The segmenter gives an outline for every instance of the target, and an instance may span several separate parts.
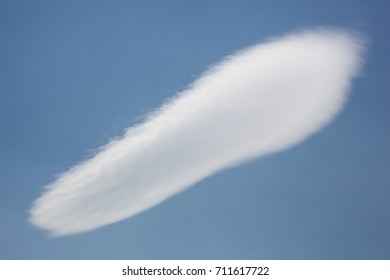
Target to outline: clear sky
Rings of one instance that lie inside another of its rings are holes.
[[[274,1],[0,1],[0,175],[0,259],[390,259],[390,171],[389,91],[390,41],[390,3],[384,0]],[[353,84],[351,97],[346,107],[336,120],[319,133],[294,148],[223,171],[198,183],[193,187],[130,219],[82,234],[53,238],[28,223],[28,211],[32,202],[55,177],[89,155],[112,138],[122,134],[123,129],[138,122],[142,116],[157,108],[167,99],[183,89],[210,65],[236,50],[260,42],[266,38],[316,26],[347,27],[363,32],[370,41],[362,74]]]

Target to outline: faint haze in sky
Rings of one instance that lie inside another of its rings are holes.
[[[315,29],[287,35],[240,51],[226,58],[212,67],[185,90],[149,116],[144,122],[128,129],[123,137],[115,140],[106,145],[94,156],[60,175],[35,202],[31,210],[31,223],[48,231],[53,235],[64,235],[84,232],[125,219],[154,206],[208,176],[220,170],[260,156],[286,149],[302,141],[325,126],[343,108],[352,79],[358,74],[363,43],[360,37],[350,32],[334,29]]]

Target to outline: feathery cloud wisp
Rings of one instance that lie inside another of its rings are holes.
[[[317,30],[293,34],[245,49],[227,58],[207,71],[187,89],[150,116],[145,122],[128,129],[123,137],[107,144],[94,156],[59,176],[34,203],[30,211],[32,224],[47,230],[54,235],[65,235],[87,231],[128,218],[159,203],[217,171],[253,158],[288,148],[323,128],[342,109],[351,80],[357,74],[361,58],[362,42],[354,35],[343,31]]]

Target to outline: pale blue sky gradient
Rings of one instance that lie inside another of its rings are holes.
[[[96,1],[0,1],[0,259],[390,259],[390,145],[389,117],[390,91],[390,37],[387,30],[390,25],[390,5],[388,1],[331,0],[327,1]],[[35,228],[27,222],[29,205],[41,192],[43,186],[112,138],[120,135],[123,129],[140,121],[140,117],[157,108],[167,99],[184,88],[211,64],[234,51],[270,37],[313,26],[331,26],[353,28],[367,35],[369,45],[363,72],[353,85],[351,97],[344,111],[332,124],[299,146],[219,173],[204,180],[188,190],[133,218],[87,233],[61,238],[48,238],[45,232]]]

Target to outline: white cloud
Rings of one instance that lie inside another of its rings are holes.
[[[357,73],[361,58],[362,43],[359,38],[349,32],[330,30],[315,30],[290,35],[248,48],[228,57],[205,73],[186,90],[154,113],[143,123],[128,130],[122,138],[111,142],[92,158],[74,167],[49,185],[41,197],[36,200],[31,210],[31,223],[48,231],[53,235],[65,235],[87,231],[128,218],[157,204],[219,170],[238,164],[249,159],[285,149],[297,144],[325,126],[343,107],[351,80]]]

